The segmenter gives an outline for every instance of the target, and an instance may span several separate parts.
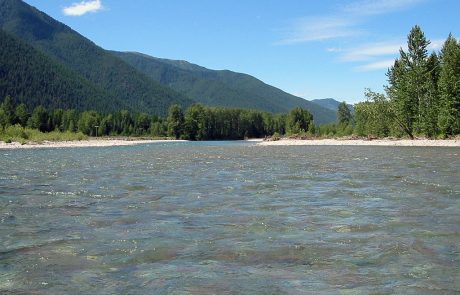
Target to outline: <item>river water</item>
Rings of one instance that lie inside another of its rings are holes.
[[[23,150],[0,150],[0,293],[13,294],[215,294],[455,294],[460,292],[460,148],[369,147],[261,147],[251,143],[230,142],[150,144],[123,147]]]

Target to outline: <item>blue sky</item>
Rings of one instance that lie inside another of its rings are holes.
[[[128,1],[114,0],[25,0],[30,4],[68,25],[100,46],[108,49],[126,51],[136,51],[159,57],[186,60],[213,69],[226,69],[250,74],[287,92],[309,99],[332,97],[352,103],[363,100],[365,87],[381,92],[386,81],[385,73],[388,67],[397,55],[400,47],[405,45],[406,37],[412,26],[418,23],[432,42],[431,50],[439,50],[450,31],[455,36],[460,36],[460,23],[458,16],[460,0],[360,0],[350,1],[328,0],[135,0]]]

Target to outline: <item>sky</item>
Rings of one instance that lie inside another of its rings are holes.
[[[141,52],[156,57],[185,60],[212,69],[225,69],[250,74],[267,83],[295,95],[308,99],[332,98],[350,103],[355,103],[364,100],[364,90],[368,88],[381,93],[387,83],[386,72],[399,54],[399,48],[406,48],[407,36],[413,25],[420,25],[426,36],[431,41],[430,50],[440,50],[449,33],[460,37],[460,22],[458,16],[460,1],[456,0],[230,0],[133,0],[129,1],[115,0],[26,0],[30,5],[34,6],[69,26],[101,47],[112,50]]]

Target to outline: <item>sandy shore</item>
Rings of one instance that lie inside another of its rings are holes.
[[[0,142],[0,149],[25,149],[48,148],[59,148],[94,147],[99,147],[122,146],[129,146],[141,144],[162,143],[168,142],[172,142],[172,140],[134,140],[112,139],[89,139],[91,140],[73,141],[57,141],[59,142],[46,141],[38,143],[29,143],[22,145],[16,142],[10,143]],[[178,142],[178,140],[174,140],[174,142]]]
[[[305,140],[293,139],[282,139],[278,141],[264,141],[257,144],[257,145],[262,146],[323,146],[327,145],[332,146],[405,146],[428,147],[460,147],[460,140],[435,140],[421,139],[409,140],[405,139],[397,140],[384,139],[372,140],[362,140],[358,139],[354,140],[326,139]]]

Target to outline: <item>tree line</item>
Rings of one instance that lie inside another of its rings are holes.
[[[387,72],[388,84],[385,88],[385,94],[377,93],[367,89],[366,93],[367,101],[355,104],[354,132],[358,135],[372,135],[377,137],[398,136],[406,136],[410,138],[417,136],[424,136],[432,138],[444,138],[455,135],[460,134],[460,44],[450,33],[440,52],[427,53],[430,43],[419,26],[414,26],[408,36],[408,51],[401,49],[399,58],[395,60],[394,64]]]
[[[30,112],[24,103],[18,104],[8,95],[0,105],[0,132],[11,126],[17,125],[25,128],[36,129],[42,132],[60,131],[80,132],[89,136],[135,136],[158,137],[169,137],[177,139],[198,140],[226,140],[250,138],[261,138],[274,135],[295,134],[310,132],[315,133],[315,127],[311,113],[301,108],[295,108],[287,114],[275,114],[254,110],[206,107],[200,104],[195,104],[189,107],[185,111],[178,105],[171,105],[167,117],[161,117],[144,113],[133,113],[125,110],[105,114],[94,111],[85,111],[81,112],[74,109],[67,110],[63,109],[47,109],[42,106],[36,107]]]

